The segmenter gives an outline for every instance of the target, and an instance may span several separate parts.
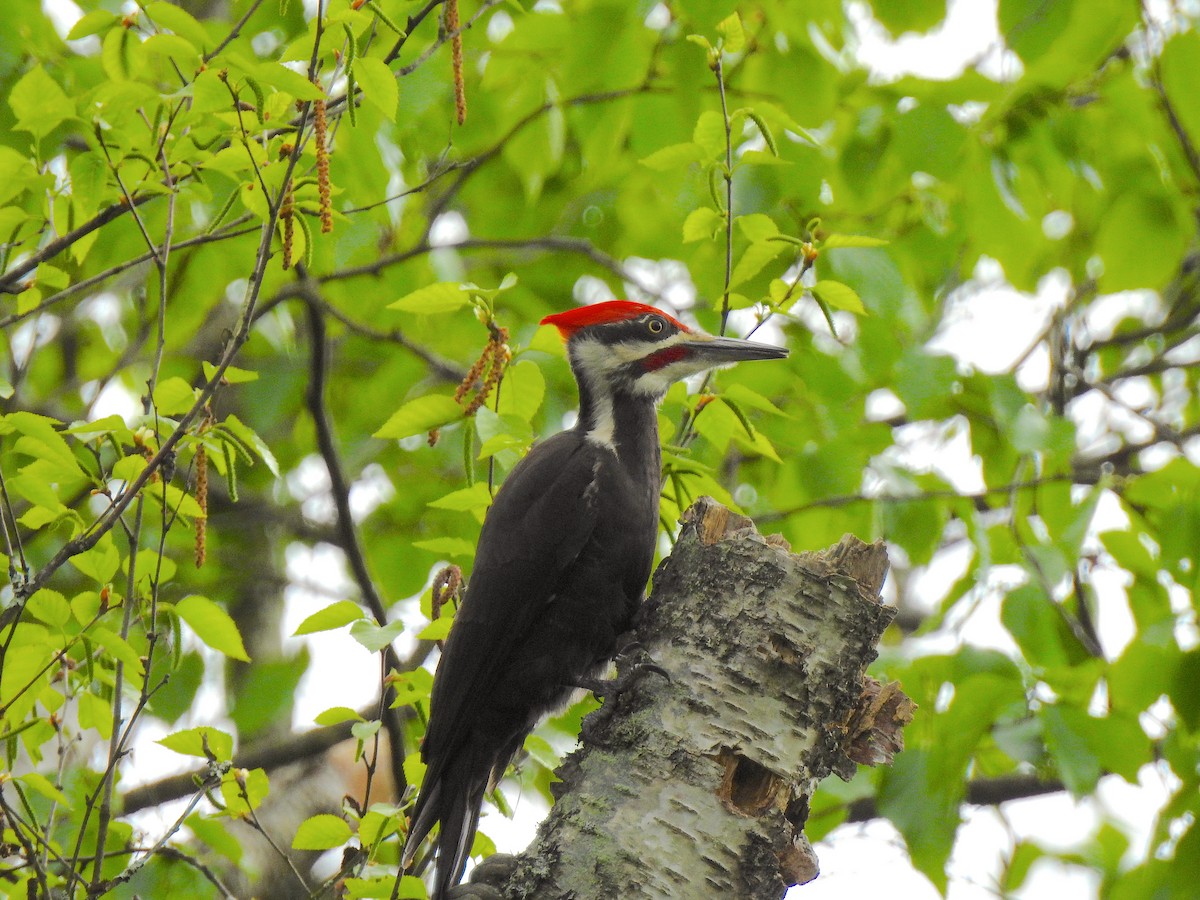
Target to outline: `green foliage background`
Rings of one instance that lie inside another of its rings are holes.
[[[823,548],[846,532],[890,542],[899,622],[876,668],[921,704],[895,766],[821,789],[807,829],[815,841],[846,819],[886,816],[901,832],[914,866],[942,890],[963,806],[1063,790],[1087,799],[1103,779],[1161,778],[1171,789],[1143,848],[1105,817],[1067,853],[1015,838],[1002,852],[996,891],[1015,892],[1044,855],[1092,871],[1105,897],[1188,896],[1200,865],[1200,659],[1195,621],[1200,538],[1198,199],[1200,184],[1200,22],[1194,3],[1167,3],[1151,22],[1128,0],[999,0],[1007,79],[970,68],[948,81],[872,74],[846,4],[832,0],[461,2],[467,121],[456,124],[450,47],[439,2],[326,0],[319,26],[298,2],[130,3],[84,0],[66,35],[35,0],[9,0],[0,37],[0,324],[4,333],[0,462],[9,572],[0,637],[1,891],[209,896],[245,862],[231,822],[262,830],[271,772],[229,768],[247,748],[289,745],[291,698],[310,661],[296,638],[278,636],[288,545],[330,543],[344,551],[357,587],[300,630],[345,628],[399,672],[384,699],[404,714],[386,725],[414,748],[430,680],[420,667],[446,622],[429,625],[431,577],[449,559],[467,570],[489,491],[534,439],[559,428],[575,397],[561,349],[538,319],[606,288],[668,305],[694,285],[695,304],[681,313],[714,333],[731,307],[735,330],[768,320],[793,350],[788,362],[721,372],[703,399],[677,385],[663,406],[664,532],[699,493],[736,504],[802,549]],[[360,840],[341,871],[347,896],[422,896],[415,878],[393,885],[401,804],[376,792],[272,835],[279,845],[319,851]],[[987,302],[1047,310],[1025,357],[992,374],[929,347],[991,270],[1009,286]],[[152,719],[173,733],[164,743],[206,769],[181,820],[149,833],[126,819],[128,751]],[[499,328],[514,355],[498,393],[469,420],[449,395]],[[375,741],[386,716],[334,708],[318,724],[356,738],[375,774],[390,765]],[[936,27],[944,3],[875,3],[873,14],[893,34]],[[327,97],[333,230],[322,233],[313,101]],[[967,494],[930,463],[952,438],[968,442],[984,488]],[[527,790],[548,791],[549,747],[581,710],[533,738],[519,776]],[[315,513],[287,477],[313,462],[331,474],[334,515]],[[367,515],[351,520],[347,491],[374,461],[394,488]],[[1007,652],[956,639],[968,615],[998,603]],[[225,695],[228,719],[205,722],[191,710],[201,683]],[[926,567],[955,576],[937,597],[916,577]],[[199,496],[199,448],[207,458],[207,512]],[[206,522],[206,565],[193,564],[200,522]],[[98,397],[135,411],[100,417]],[[286,210],[294,265],[283,267]],[[1049,305],[1047,290],[1066,284],[1064,303]]]

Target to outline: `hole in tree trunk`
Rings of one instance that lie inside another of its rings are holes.
[[[725,773],[721,787],[721,799],[728,807],[744,815],[759,816],[773,807],[782,783],[770,770],[736,753],[724,752],[721,759],[725,766]]]

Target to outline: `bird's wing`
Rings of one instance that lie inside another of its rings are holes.
[[[479,710],[490,705],[490,689],[502,675],[507,654],[525,636],[551,597],[562,574],[578,556],[593,533],[597,516],[597,499],[593,483],[598,475],[597,458],[581,436],[568,430],[535,447],[510,474],[498,492],[484,524],[467,593],[445,645],[432,693],[430,722],[422,754],[436,767],[438,758],[452,755],[469,730]]]

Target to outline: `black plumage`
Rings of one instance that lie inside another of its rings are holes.
[[[706,336],[647,306],[615,300],[546,318],[562,331],[580,392],[580,414],[576,426],[539,444],[513,469],[496,495],[482,529],[469,586],[445,645],[435,680],[422,756],[427,766],[403,859],[407,866],[423,838],[440,822],[435,899],[460,880],[468,859],[485,791],[499,777],[542,716],[562,704],[581,680],[598,675],[616,651],[618,636],[629,630],[650,574],[657,533],[661,470],[656,405],[671,382],[709,367],[742,359],[783,357],[780,348]]]

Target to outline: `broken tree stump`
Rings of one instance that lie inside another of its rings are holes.
[[[828,774],[851,778],[858,764],[887,764],[903,745],[901,731],[916,707],[895,685],[881,685],[864,673],[894,612],[878,598],[888,565],[883,542],[867,545],[850,535],[824,553],[791,554],[782,538],[760,536],[751,521],[704,497],[687,511],[679,541],[654,574],[653,591],[638,618],[639,643],[670,680],[650,670],[585,720],[580,748],[563,761],[554,806],[531,847],[518,856],[485,860],[453,897],[606,900],[616,897],[719,897],[778,900],[790,885],[808,882],[819,874],[817,859],[803,832],[812,793]],[[636,663],[618,662],[619,672]]]

